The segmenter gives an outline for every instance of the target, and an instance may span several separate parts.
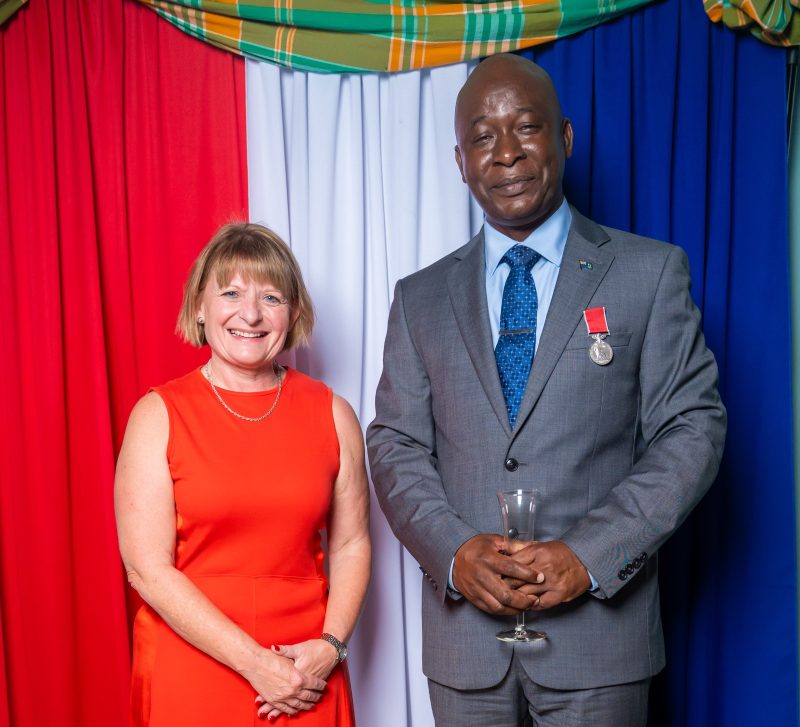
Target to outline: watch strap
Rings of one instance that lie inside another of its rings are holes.
[[[337,661],[339,662],[344,661],[347,655],[347,645],[331,634],[322,632],[321,639],[328,642],[337,650]]]

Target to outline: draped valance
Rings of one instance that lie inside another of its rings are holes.
[[[424,0],[139,0],[180,29],[202,40],[232,52],[297,70],[327,72],[399,71],[451,64],[497,53],[522,49],[568,36],[604,22],[656,0],[479,0],[467,3]],[[800,0],[702,0],[709,19],[733,29],[746,30],[767,43],[779,46],[800,45]],[[28,0],[0,0],[0,26],[9,18]]]
[[[800,0],[704,0],[704,6],[707,14],[712,21],[721,22],[732,29],[746,29],[760,39],[772,45],[783,46],[800,45]]]
[[[141,0],[177,27],[212,44],[241,54],[297,70],[324,72],[398,71],[450,64],[547,42],[582,31],[649,3],[654,0],[525,0],[483,1],[463,3],[423,0],[230,0]]]

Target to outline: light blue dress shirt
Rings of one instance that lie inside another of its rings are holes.
[[[524,244],[539,253],[541,257],[532,268],[531,273],[537,290],[538,304],[535,346],[537,350],[555,288],[568,234],[572,221],[572,215],[568,204],[565,198],[557,211],[520,243],[506,236],[488,224],[484,224],[485,278],[487,305],[493,344],[495,348],[499,337],[499,322],[501,314],[503,291],[511,267],[501,261],[506,252],[517,244]],[[452,578],[454,562],[453,558],[448,575],[448,586],[451,596],[460,596],[454,587]],[[597,590],[598,584],[590,572],[591,591]]]

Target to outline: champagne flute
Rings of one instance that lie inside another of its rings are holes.
[[[534,538],[535,492],[519,489],[497,493],[504,527],[504,550],[510,554],[509,540],[519,540],[530,541]],[[525,611],[521,611],[517,616],[517,622],[515,628],[498,632],[495,637],[500,641],[517,643],[542,641],[547,638],[546,634],[526,627],[525,622]]]

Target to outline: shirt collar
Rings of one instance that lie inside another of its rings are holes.
[[[537,228],[521,243],[533,249],[552,264],[560,267],[572,218],[571,211],[565,198],[561,205],[541,226]],[[492,276],[506,252],[512,248],[517,242],[503,234],[487,223],[484,227],[484,238],[485,260],[487,275]]]

